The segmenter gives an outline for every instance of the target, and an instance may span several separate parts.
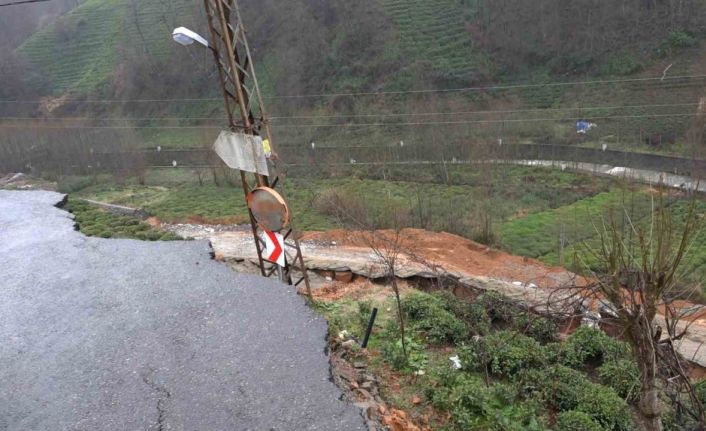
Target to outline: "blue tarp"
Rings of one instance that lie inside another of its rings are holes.
[[[590,121],[584,120],[578,120],[576,123],[576,132],[580,134],[584,134],[588,132],[592,127],[592,123]]]

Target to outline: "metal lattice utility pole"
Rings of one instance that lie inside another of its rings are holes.
[[[267,119],[242,19],[238,7],[238,0],[204,0],[205,7],[211,39],[211,47],[218,69],[230,130],[251,135],[265,136],[274,150],[272,135]],[[308,294],[311,298],[310,286],[299,242],[294,233],[294,229],[291,223],[281,233],[284,238],[284,250],[287,263],[280,274],[276,264],[265,259],[263,255],[265,243],[262,237],[263,230],[258,224],[250,208],[249,214],[261,272],[266,277],[280,275],[283,281],[295,286],[304,283]],[[276,188],[279,180],[275,157],[271,162],[271,179],[261,174],[240,171],[241,178],[246,200],[251,191],[258,187]]]

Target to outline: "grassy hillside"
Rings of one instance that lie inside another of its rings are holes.
[[[119,66],[125,61],[128,51],[144,52],[145,58],[154,57],[161,59],[171,54],[171,32],[175,26],[188,22],[193,22],[194,7],[189,1],[179,0],[165,3],[154,0],[131,2],[120,0],[87,0],[82,4],[33,35],[17,49],[35,66],[43,70],[45,78],[49,80],[56,95],[68,92],[89,94],[95,92],[105,92],[104,86],[115,85],[120,72]]]
[[[52,87],[57,95],[69,90],[84,91],[94,91],[110,77],[118,63],[116,58],[119,38],[124,24],[124,2],[117,0],[88,0],[65,17],[58,19],[51,25],[36,33],[20,46],[19,52],[25,55],[34,66],[42,69],[44,78],[50,81]]]
[[[691,154],[687,136],[699,98],[705,94],[706,54],[704,12],[689,5],[675,11],[665,3],[653,10],[637,3],[623,6],[618,12],[602,2],[593,8],[547,0],[538,7],[516,0],[493,2],[486,0],[376,0],[362,4],[292,0],[284,9],[280,0],[243,0],[240,5],[246,18],[261,85],[266,95],[389,91],[402,92],[383,96],[350,96],[268,99],[269,112],[274,116],[297,117],[274,120],[279,143],[307,146],[312,142],[346,145],[364,142],[439,141],[444,143],[477,140],[534,141],[592,146]],[[17,50],[48,80],[54,96],[70,93],[76,98],[143,99],[214,98],[208,102],[97,104],[64,103],[53,115],[134,118],[128,122],[103,122],[99,125],[137,126],[147,146],[204,146],[210,136],[187,129],[159,129],[205,124],[196,120],[160,120],[155,117],[223,117],[211,58],[206,50],[176,46],[169,36],[174,27],[185,25],[207,35],[201,4],[184,0],[88,0],[32,36]],[[600,126],[584,139],[578,139],[572,124],[579,118],[593,119]],[[675,134],[676,143],[652,148],[643,139],[655,134]],[[455,88],[519,83],[534,85],[482,91],[446,91]],[[668,68],[667,76],[698,76],[682,80],[638,81],[659,76]],[[598,82],[592,85],[542,85],[585,80]],[[416,93],[420,89],[438,89],[433,93]],[[631,82],[605,82],[619,79],[639,79]],[[639,19],[644,25],[634,26],[632,19]],[[419,115],[430,112],[455,114]]]
[[[475,47],[465,28],[468,8],[456,0],[442,0],[431,2],[420,0],[381,0],[385,10],[397,27],[400,35],[400,43],[399,48],[405,57],[430,65],[431,75],[427,78],[441,84],[456,85],[472,82],[485,77],[491,61],[484,53]],[[408,71],[403,71],[402,75],[395,80],[403,87],[414,88],[417,77]]]

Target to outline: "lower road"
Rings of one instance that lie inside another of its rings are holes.
[[[261,278],[238,274],[210,259],[208,243],[202,241],[159,243],[89,238],[74,230],[71,215],[53,206],[63,198],[57,193],[0,191],[0,430],[353,430],[366,429],[359,409],[340,400],[342,393],[331,381],[325,346],[326,322],[312,312],[291,288]]]

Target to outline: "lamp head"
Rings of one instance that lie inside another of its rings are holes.
[[[195,41],[206,47],[209,47],[209,44],[207,40],[195,32],[184,27],[175,28],[172,35],[174,41],[178,43],[183,46],[187,46],[192,45]]]

